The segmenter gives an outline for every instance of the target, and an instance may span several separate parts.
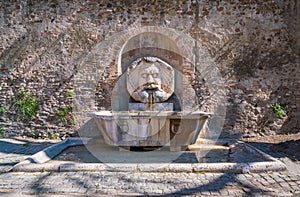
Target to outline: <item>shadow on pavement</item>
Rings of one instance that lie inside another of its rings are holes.
[[[39,151],[55,143],[51,142],[45,141],[39,141],[41,142],[33,141],[35,142],[28,140],[15,138],[9,139],[11,138],[7,139],[0,139],[0,154],[1,154],[0,158],[6,157],[5,156],[5,154],[17,154],[30,155],[34,154]]]
[[[254,187],[251,185],[244,183],[240,182],[237,178],[237,174],[222,174],[221,176],[212,181],[211,181],[207,184],[199,185],[198,187],[190,188],[184,188],[179,190],[172,193],[161,195],[148,195],[151,196],[172,196],[187,195],[191,195],[200,193],[210,192],[214,192],[218,193],[220,190],[225,189],[225,187],[231,184],[238,185],[239,185],[244,188],[244,192],[253,195],[264,192],[270,192],[267,190],[263,189]]]
[[[36,141],[34,142],[29,140],[13,138],[3,138],[1,139],[0,140],[0,174],[10,171],[13,166],[21,161],[34,154],[53,144],[52,142],[42,141],[38,142]]]

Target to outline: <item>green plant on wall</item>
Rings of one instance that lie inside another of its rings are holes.
[[[66,107],[59,108],[58,110],[54,110],[54,113],[58,116],[59,116],[61,121],[64,122],[66,122],[67,118],[70,114],[72,111],[74,107],[72,104]]]
[[[73,116],[70,120],[71,124],[76,125],[76,120]]]
[[[55,140],[59,138],[60,137],[56,134],[49,134],[49,138],[52,140]]]
[[[281,118],[286,115],[286,109],[288,106],[288,104],[282,104],[277,102],[273,104],[270,107],[274,114],[276,118]]]
[[[66,91],[67,98],[68,97],[72,97],[73,93],[73,90],[69,89]]]
[[[292,134],[292,132],[291,131],[287,131],[283,134],[288,135]]]
[[[29,119],[27,120],[32,120],[36,114],[39,108],[39,100],[31,94],[30,94],[28,90],[22,90],[18,92],[15,104],[17,105],[20,113],[22,117]]]
[[[6,106],[2,104],[0,104],[0,114],[2,114],[6,112]]]
[[[6,134],[6,132],[3,126],[1,126],[0,129],[0,137],[4,137]]]

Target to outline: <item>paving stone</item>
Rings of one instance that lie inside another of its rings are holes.
[[[214,179],[214,174],[210,173],[206,173],[205,176],[205,178],[211,180],[209,179]]]
[[[285,182],[285,180],[279,177],[274,177],[274,180],[278,183]]]
[[[285,188],[289,187],[289,184],[285,182],[280,182],[279,184],[280,186]]]
[[[229,196],[237,196],[238,193],[237,190],[228,190]]]
[[[293,190],[297,191],[300,191],[300,186],[298,185],[292,185],[290,186]]]
[[[221,196],[225,196],[229,195],[228,191],[226,189],[223,189],[219,190],[219,192]]]
[[[291,178],[287,175],[281,175],[281,178],[286,181],[291,181]]]
[[[201,191],[201,195],[210,195],[212,194],[208,191]]]
[[[130,194],[135,195],[139,194],[158,195],[166,194],[172,196],[173,194],[180,195],[195,196],[199,195],[208,196],[212,195],[217,196],[245,196],[250,195],[254,196],[267,195],[272,196],[276,195],[289,196],[300,193],[300,177],[286,172],[235,174],[213,173],[190,173],[182,172],[178,173],[168,172],[153,172],[149,173],[145,172],[110,172],[105,171],[101,172],[32,172],[9,172],[0,174],[0,192],[7,191],[24,192],[28,194],[37,194],[41,195],[48,194],[54,195],[59,194],[80,194],[92,196],[96,194],[115,195],[123,194],[124,195]],[[215,189],[221,187],[220,191]]]

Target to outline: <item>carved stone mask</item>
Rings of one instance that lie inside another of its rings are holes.
[[[162,102],[167,100],[172,94],[174,90],[174,71],[172,67],[163,61],[158,58],[152,57],[143,57],[135,61],[128,67],[127,72],[127,89],[132,98],[138,101],[146,103],[148,100],[148,95],[150,91],[153,92],[154,96],[155,102]]]

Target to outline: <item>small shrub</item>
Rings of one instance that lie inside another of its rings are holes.
[[[54,140],[58,139],[58,136],[55,134],[50,134],[49,137],[50,139]]]
[[[1,126],[0,129],[0,137],[4,137],[6,134],[6,132],[3,126]]]
[[[6,106],[2,104],[0,104],[0,114],[2,114],[6,112]]]
[[[292,134],[291,131],[287,131],[286,130],[285,135],[291,135]]]
[[[70,120],[71,124],[76,125],[76,120],[73,116]]]
[[[73,94],[73,90],[69,89],[66,91],[66,93],[67,97],[71,97]]]
[[[20,112],[22,117],[29,119],[27,120],[32,120],[34,117],[39,108],[39,100],[32,95],[26,90],[22,90],[18,92],[15,104],[18,106]]]
[[[69,105],[69,106],[61,108],[58,110],[54,110],[54,113],[58,116],[59,116],[62,122],[66,122],[67,118],[71,112],[74,107],[73,105]]]
[[[270,107],[274,114],[276,118],[281,118],[286,115],[286,109],[288,105],[286,104],[282,104],[277,102],[277,103],[271,105]]]

